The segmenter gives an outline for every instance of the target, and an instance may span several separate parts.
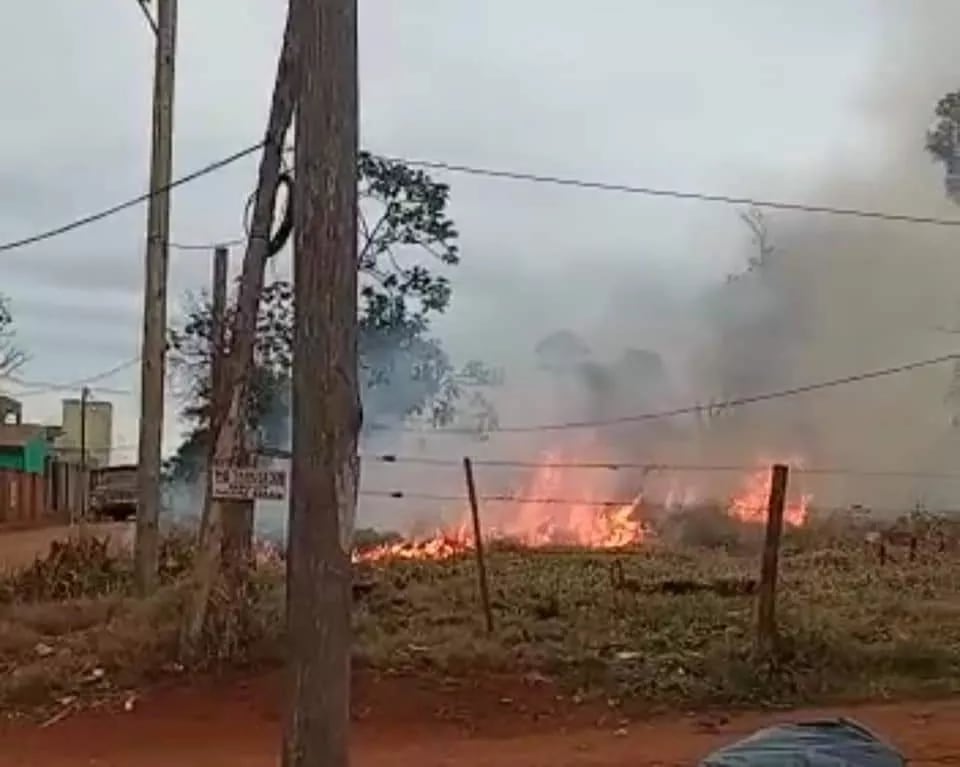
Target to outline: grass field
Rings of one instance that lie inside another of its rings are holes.
[[[496,629],[488,636],[479,606],[475,566],[470,555],[439,561],[390,561],[358,566],[355,614],[355,659],[358,665],[396,672],[456,676],[490,670],[549,676],[575,693],[672,706],[808,702],[837,698],[911,696],[951,692],[960,685],[960,557],[921,543],[915,562],[898,550],[883,567],[859,539],[821,539],[806,532],[787,538],[782,555],[778,612],[781,640],[776,658],[759,661],[753,653],[755,599],[749,594],[709,587],[719,579],[734,584],[758,571],[756,536],[709,547],[661,543],[626,552],[534,551],[495,547],[488,557]],[[0,585],[0,703],[29,705],[90,691],[110,693],[184,671],[176,665],[176,636],[190,546],[175,538],[165,547],[163,592],[145,603],[130,597],[130,562],[106,547],[75,543]],[[281,568],[275,563],[258,570],[250,621],[237,657],[215,659],[214,666],[277,662],[282,658],[283,594]],[[685,594],[678,582],[704,585]]]

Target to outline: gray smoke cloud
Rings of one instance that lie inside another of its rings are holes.
[[[510,302],[497,319],[495,352],[451,346],[449,352],[460,361],[475,355],[506,369],[505,385],[484,392],[496,404],[502,424],[530,424],[600,419],[782,389],[944,354],[956,348],[958,338],[937,329],[960,324],[960,230],[786,212],[766,212],[765,219],[771,249],[761,265],[727,284],[719,271],[705,282],[643,265],[622,265],[618,273],[590,274],[590,291],[604,311],[584,312],[586,274],[542,288],[541,295]],[[956,472],[960,443],[945,400],[953,370],[947,365],[735,410],[708,420],[689,417],[604,429],[446,437],[386,427],[364,441],[363,488],[462,497],[465,487],[460,467],[390,464],[375,460],[382,453],[435,459],[526,460],[547,454],[560,460],[737,464],[796,459],[809,467],[837,467],[922,472]],[[927,157],[922,146],[938,98],[960,86],[960,51],[954,38],[960,21],[960,5],[878,2],[882,20],[875,64],[858,100],[860,135],[838,137],[838,146],[857,148],[834,152],[820,177],[807,184],[791,183],[789,196],[823,204],[960,218],[960,211],[944,197],[942,169]],[[743,476],[708,473],[570,472],[556,478],[543,492],[582,498],[630,498],[642,489],[659,498],[684,501],[720,498],[738,488]],[[801,476],[793,479],[792,490],[812,493],[815,506],[840,507],[859,502],[886,510],[905,510],[920,501],[944,508],[960,509],[960,483],[902,478]],[[360,503],[359,524],[413,533],[461,516],[464,503],[364,497]],[[480,466],[477,477],[482,494],[529,492],[530,472]],[[564,371],[535,348],[550,332],[545,319],[583,344]],[[403,377],[386,383],[367,404],[403,402],[420,395]],[[759,251],[746,224],[737,261],[741,272]],[[522,508],[485,503],[484,515],[493,525]],[[272,527],[282,528],[286,506],[260,509]],[[283,416],[276,432],[288,440],[289,420]],[[791,130],[768,114],[769,130]],[[745,180],[746,191],[764,191],[763,183]],[[690,241],[710,243],[707,230]]]
[[[591,348],[607,347],[607,362],[632,345],[621,340],[642,338],[643,347],[662,354],[669,386],[636,389],[636,372],[620,369],[605,394],[593,400],[582,391],[559,402],[547,395],[557,382],[527,378],[527,391],[511,390],[521,403],[519,420],[569,420],[635,412],[765,392],[895,365],[954,351],[957,338],[941,331],[944,326],[960,327],[960,233],[956,229],[786,212],[768,212],[765,217],[771,251],[762,266],[727,284],[718,281],[693,297],[676,293],[658,309],[658,325],[673,324],[671,336],[649,337],[651,313],[634,302],[618,304],[622,332],[599,339],[579,327]],[[794,459],[807,466],[912,472],[955,472],[960,446],[945,399],[953,370],[944,365],[897,376],[730,411],[701,428],[691,419],[611,429],[592,435],[605,454],[622,461],[671,460],[723,465]],[[834,154],[825,174],[795,196],[828,205],[960,217],[960,211],[944,197],[943,170],[924,153],[924,136],[940,96],[960,87],[957,48],[953,32],[960,21],[960,7],[937,4],[935,13],[914,4],[885,3],[876,65],[863,86],[861,134],[838,142],[864,151]],[[809,492],[822,507],[863,503],[894,512],[919,502],[960,509],[960,484],[948,481],[850,476],[795,478],[794,489]],[[697,498],[724,496],[743,479],[693,473],[661,482],[660,492],[685,486]],[[585,438],[552,434],[529,440],[527,447],[570,444],[574,453]],[[746,225],[741,264],[759,254]],[[638,481],[630,478],[612,484],[623,489]],[[656,283],[637,273],[635,282]]]
[[[701,357],[700,374],[723,394],[748,394],[897,364],[953,351],[957,340],[937,328],[960,325],[960,267],[958,230],[868,220],[769,212],[767,219],[773,252],[766,266],[723,290],[707,314],[715,326],[713,350]],[[959,217],[960,212],[944,198],[942,169],[925,155],[922,144],[938,98],[959,86],[957,48],[951,32],[960,20],[960,7],[936,4],[935,13],[914,4],[885,3],[880,54],[861,103],[863,132],[854,143],[870,146],[872,161],[842,155],[834,156],[831,170],[808,190],[806,198],[824,204]],[[747,460],[761,447],[776,457],[800,456],[809,465],[943,472],[955,470],[959,441],[950,425],[945,400],[952,368],[945,366],[754,407],[730,415],[706,440],[709,455]],[[802,480],[818,499],[835,504],[862,502],[881,507],[907,506],[919,500],[958,508],[960,489],[957,483],[850,478]]]

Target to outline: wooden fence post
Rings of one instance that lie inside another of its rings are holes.
[[[477,495],[471,461],[469,457],[464,457],[463,461],[468,495],[471,511],[473,526],[474,544],[481,600],[485,618],[487,633],[493,633],[494,625],[489,593],[488,579],[486,569]]]
[[[771,484],[768,505],[766,529],[758,596],[757,627],[756,641],[758,654],[769,654],[774,650],[776,639],[776,628],[775,609],[779,554],[788,479],[788,466],[780,464],[772,466],[771,475]]]

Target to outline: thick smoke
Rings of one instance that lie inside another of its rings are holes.
[[[503,425],[600,419],[782,389],[951,352],[959,339],[937,328],[960,327],[960,230],[900,223],[773,211],[764,215],[768,248],[758,266],[745,268],[761,252],[749,227],[742,226],[741,275],[728,283],[720,276],[696,295],[640,265],[614,279],[592,274],[595,284],[610,287],[604,321],[564,323],[557,305],[569,300],[571,316],[583,289],[572,285],[565,296],[530,298],[524,316],[557,316],[554,331],[531,340],[523,324],[504,317],[498,357],[487,361],[505,366],[506,383],[484,393],[496,404]],[[807,466],[912,472],[959,472],[960,444],[945,400],[953,370],[945,366],[738,409],[707,418],[686,417],[603,429],[464,436],[417,434],[388,419],[364,440],[363,490],[464,496],[463,472],[456,466],[402,465],[376,461],[376,455],[393,454],[431,459],[528,460],[547,451],[563,460],[742,464],[797,459]],[[864,81],[857,136],[838,136],[838,147],[858,147],[854,155],[838,149],[823,177],[805,186],[791,185],[789,195],[823,204],[960,218],[960,211],[944,197],[942,169],[924,154],[924,135],[939,97],[960,87],[960,50],[955,39],[960,7],[950,3],[877,3],[883,19],[873,76]],[[814,505],[837,508],[858,502],[894,512],[922,501],[939,508],[960,508],[960,483],[906,478],[795,476],[791,487],[814,494]],[[673,500],[723,498],[743,477],[701,472],[645,476],[629,472],[572,473],[564,493],[628,499],[641,489]],[[460,516],[464,503],[362,497],[359,524],[408,532]],[[375,419],[420,396],[417,382],[396,376],[365,398],[366,419]],[[482,494],[523,492],[529,473],[479,466],[478,481]],[[289,447],[289,416],[279,411],[271,439]],[[287,508],[261,508],[261,517],[280,527]],[[510,510],[491,504],[483,510],[488,518]],[[475,349],[449,349],[456,358],[473,356]],[[770,130],[790,130],[766,114]],[[631,286],[622,296],[610,284]]]
[[[900,364],[953,351],[957,338],[939,329],[960,326],[960,240],[957,230],[875,220],[773,212],[765,216],[767,250],[760,264],[726,284],[720,280],[686,305],[679,299],[660,313],[682,327],[681,341],[651,338],[638,326],[651,318],[636,301],[616,307],[621,332],[600,341],[588,328],[573,328],[587,343],[576,351],[581,369],[595,360],[591,350],[606,347],[597,374],[580,378],[574,391],[552,371],[517,370],[499,403],[516,414],[502,422],[561,421],[597,418],[766,392]],[[952,367],[943,366],[730,411],[702,423],[685,418],[585,433],[530,436],[524,448],[565,445],[586,459],[737,464],[776,460],[799,461],[808,467],[929,473],[955,471],[960,447],[945,400]],[[939,97],[959,87],[960,56],[954,39],[960,7],[886,3],[874,76],[864,82],[859,137],[838,136],[838,144],[870,148],[853,156],[837,151],[824,177],[790,194],[823,204],[957,217],[960,213],[944,196],[942,169],[924,153],[924,137]],[[813,494],[817,504],[827,507],[861,503],[894,513],[920,502],[943,508],[960,508],[960,483],[901,477],[797,476],[793,487]],[[661,492],[685,485],[699,498],[723,496],[742,478],[692,473],[661,483]],[[617,360],[639,336],[642,350],[661,354],[665,369],[656,382]],[[745,225],[742,264],[760,255],[759,244]],[[637,479],[630,477],[607,484],[627,490]],[[523,450],[518,439],[509,439],[510,447]]]
[[[960,267],[957,230],[860,219],[787,214],[768,215],[770,242],[776,248],[766,264],[727,290],[715,317],[718,361],[705,377],[723,391],[750,393],[880,368],[952,351],[957,341],[937,328],[960,324]],[[951,31],[960,20],[960,8],[939,4],[922,8],[887,2],[880,57],[863,101],[862,143],[875,147],[869,164],[837,156],[832,172],[808,190],[808,199],[835,205],[960,217],[960,212],[944,199],[942,171],[923,152],[924,136],[938,98],[960,86],[957,75],[959,60]],[[939,472],[955,471],[958,446],[944,401],[952,369],[946,366],[742,410],[720,426],[711,451],[746,459],[760,444],[781,457],[800,456],[810,465]],[[921,501],[956,507],[960,500],[960,487],[956,483],[850,478],[809,483],[819,498],[837,503],[861,502],[893,508]],[[745,317],[736,313],[739,303],[757,311]]]

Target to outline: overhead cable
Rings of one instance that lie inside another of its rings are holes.
[[[376,155],[382,159],[425,169],[503,180],[568,187],[597,191],[769,209],[943,227],[960,227],[960,219],[939,216],[769,199],[758,196],[733,195],[632,184],[471,165],[444,161]],[[265,143],[262,141],[177,179],[165,188],[143,194],[108,208],[34,235],[0,244],[0,252],[10,251],[53,238],[104,219],[145,202],[154,194],[182,185],[223,168],[261,149]],[[205,250],[222,243],[212,242],[208,244],[187,244],[171,243],[171,247],[187,250]],[[233,238],[229,243],[238,244],[244,242],[242,238]]]
[[[524,425],[500,426],[490,431],[488,435],[602,428],[667,419],[687,415],[703,415],[753,404],[806,394],[892,376],[921,369],[940,365],[960,359],[960,354],[954,353],[895,366],[873,370],[774,391],[733,398],[707,406],[698,404],[663,410],[631,414],[610,418]],[[478,431],[466,429],[439,429],[431,431],[404,427],[402,430],[425,436],[432,434],[450,436],[476,436]]]
[[[100,221],[146,202],[154,196],[183,185],[224,168],[254,153],[263,147],[265,142],[261,141],[221,159],[210,163],[184,176],[177,178],[165,187],[160,187],[151,192],[147,192],[97,212],[82,217],[67,223],[30,236],[6,242],[0,244],[0,253],[11,251],[54,238],[83,227]]]

